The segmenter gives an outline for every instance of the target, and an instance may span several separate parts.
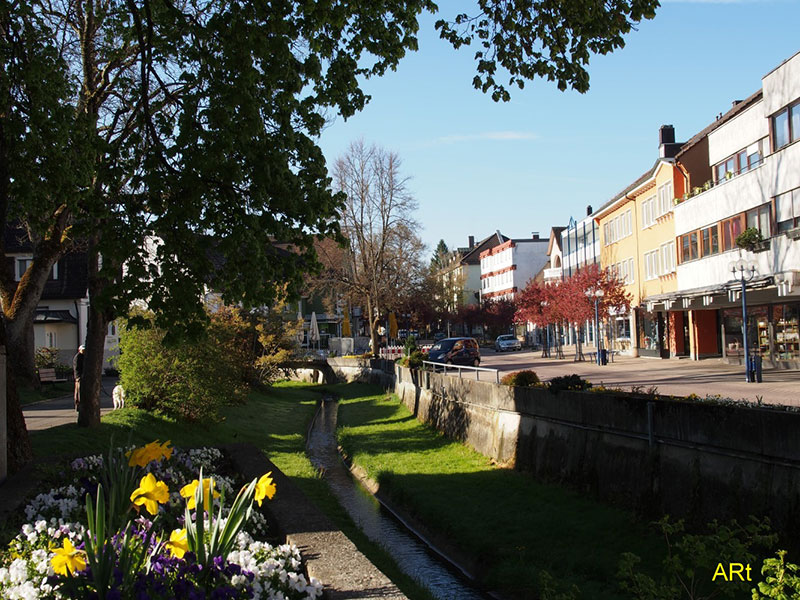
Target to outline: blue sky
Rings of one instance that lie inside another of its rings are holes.
[[[419,51],[405,57],[396,71],[365,83],[365,89],[373,98],[364,111],[345,121],[339,117],[322,135],[320,143],[330,166],[358,138],[398,153],[403,161],[403,174],[411,178],[409,187],[420,204],[416,216],[423,226],[419,234],[431,250],[441,238],[452,248],[465,245],[470,234],[480,239],[497,230],[511,237],[529,237],[534,230],[548,236],[551,227],[584,217],[587,204],[597,208],[649,168],[658,156],[658,130],[661,124],[674,124],[677,141],[685,141],[731,107],[731,101],[745,98],[760,88],[762,77],[800,49],[800,0],[663,0],[654,20],[644,22],[626,37],[626,47],[606,56],[594,56],[589,65],[591,88],[588,93],[559,92],[554,84],[538,80],[513,93],[510,103],[496,103],[472,87],[474,47],[455,51],[433,31],[434,17],[422,17]],[[440,2],[440,15],[449,17],[466,10],[466,2]]]

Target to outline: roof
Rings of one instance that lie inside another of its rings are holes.
[[[482,251],[503,243],[510,239],[502,234],[498,231],[488,236],[479,242],[468,252],[463,256],[460,262],[463,264],[480,264],[480,254]]]
[[[664,159],[658,158],[651,167],[631,184],[616,194],[596,211],[592,214],[596,220],[605,210],[609,208],[619,200],[630,192],[638,187],[653,176],[658,165]]]
[[[56,322],[78,324],[77,318],[70,313],[69,310],[36,310],[34,317],[34,323],[58,323]]]
[[[567,228],[563,226],[556,226],[551,228],[550,240],[548,246],[547,254],[549,257],[552,253],[554,241],[559,250],[561,250],[561,233]]]
[[[677,159],[713,131],[745,110],[762,98],[763,91],[760,89],[749,97],[733,106],[730,110],[718,117],[711,123],[699,132],[690,138],[683,146],[676,156]]]

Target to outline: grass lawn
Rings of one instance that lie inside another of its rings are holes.
[[[584,599],[622,599],[616,580],[619,556],[626,551],[637,553],[648,564],[661,564],[663,542],[647,525],[637,522],[631,513],[594,502],[562,488],[538,483],[530,476],[492,465],[487,458],[461,444],[449,440],[430,427],[420,424],[395,396],[388,396],[375,387],[352,384],[329,387],[341,396],[339,415],[339,440],[345,451],[379,483],[382,490],[416,517],[471,556],[483,567],[482,579],[492,588],[516,597],[539,598],[539,574],[545,570],[566,586],[577,585]]]
[[[40,401],[59,397],[67,395],[69,396],[73,395],[74,389],[74,382],[60,382],[54,383],[43,384],[39,390],[32,388],[26,388],[18,389],[19,396],[21,405],[25,405]]]
[[[401,572],[385,552],[366,538],[352,522],[305,456],[306,431],[315,412],[318,395],[311,385],[286,383],[264,392],[252,392],[246,404],[227,407],[223,410],[224,420],[220,423],[205,425],[178,422],[153,415],[141,410],[129,408],[114,411],[103,418],[101,427],[89,431],[71,424],[31,433],[35,456],[39,458],[53,456],[74,457],[104,452],[112,436],[116,444],[142,444],[156,439],[172,441],[173,445],[187,447],[243,442],[251,443],[258,447],[318,505],[375,565],[394,581],[410,599],[430,600],[429,594]]]

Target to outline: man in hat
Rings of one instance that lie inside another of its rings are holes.
[[[74,396],[74,403],[76,412],[78,411],[80,400],[80,383],[82,375],[84,363],[84,355],[85,347],[84,345],[80,345],[76,354],[73,359],[73,372],[75,381]]]

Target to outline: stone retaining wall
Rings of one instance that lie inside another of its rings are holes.
[[[395,392],[419,420],[430,423],[451,437],[466,442],[481,453],[543,479],[562,483],[648,515],[664,513],[693,518],[703,523],[712,519],[745,518],[750,514],[770,516],[776,529],[792,536],[800,533],[800,413],[772,409],[670,400],[610,393],[572,392],[551,393],[541,388],[518,388],[396,367]]]

